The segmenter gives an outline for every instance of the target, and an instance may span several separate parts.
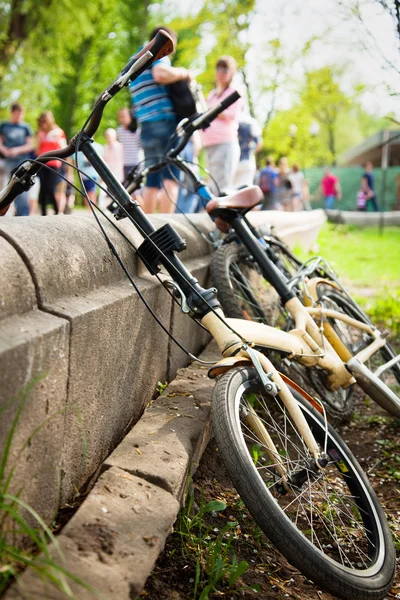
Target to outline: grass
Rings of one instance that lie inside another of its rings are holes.
[[[380,291],[386,287],[390,290],[400,287],[400,262],[399,258],[400,240],[400,228],[391,227],[385,228],[382,236],[377,228],[357,228],[353,226],[334,225],[326,223],[321,230],[318,240],[318,253],[328,260],[340,278],[348,280],[355,286],[371,288]]]
[[[374,323],[391,329],[396,336],[400,336],[400,262],[399,258],[400,240],[400,227],[386,227],[381,235],[378,228],[359,228],[352,226],[326,223],[322,228],[318,240],[318,248],[314,248],[310,256],[317,253],[326,259],[334,269],[340,280],[360,305],[369,315]],[[301,252],[296,252],[303,259],[310,258]]]
[[[234,550],[236,541],[240,535],[240,524],[232,517],[226,518],[222,528],[215,527],[215,523],[204,517],[208,515],[216,517],[227,508],[225,501],[215,500],[205,503],[202,499],[198,511],[194,513],[194,491],[189,487],[185,505],[180,513],[176,532],[181,538],[181,553],[187,561],[192,563],[195,575],[192,580],[193,586],[193,600],[208,600],[213,593],[223,595],[228,590],[234,591],[243,588],[243,583],[240,578],[249,569],[249,563],[244,560],[239,561]]]
[[[0,459],[0,594],[5,591],[13,580],[18,580],[21,573],[26,567],[32,568],[38,577],[51,583],[60,591],[65,598],[76,599],[75,594],[71,591],[70,583],[74,582],[98,596],[97,591],[67,570],[60,564],[64,559],[63,555],[56,539],[51,530],[36,511],[21,499],[23,488],[11,493],[13,476],[19,459],[32,438],[46,422],[35,429],[23,445],[14,462],[10,464],[11,451],[13,440],[17,430],[19,422],[32,390],[35,385],[42,380],[44,376],[37,376],[19,393],[9,402],[0,408],[0,417],[14,402],[17,407],[7,435]],[[58,561],[52,558],[52,547],[58,557]]]

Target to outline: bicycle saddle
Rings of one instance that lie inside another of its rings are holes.
[[[238,212],[244,214],[253,208],[263,200],[263,194],[261,190],[258,186],[255,185],[247,187],[227,196],[214,198],[207,203],[206,208],[207,212],[215,221],[216,226],[223,232],[227,232],[229,228],[229,223],[236,217]]]

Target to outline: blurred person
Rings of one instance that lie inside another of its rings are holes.
[[[150,69],[146,69],[129,87],[134,108],[141,132],[141,140],[145,158],[145,167],[159,161],[169,146],[171,136],[175,131],[178,120],[177,115],[166,86],[177,81],[191,81],[192,77],[189,71],[182,67],[172,67],[170,57],[166,56],[156,61]],[[144,211],[151,214],[158,208],[161,213],[171,213],[175,211],[179,189],[179,169],[174,166],[168,166],[157,172],[149,173],[143,191]],[[176,33],[166,26],[158,26],[150,33],[150,40],[162,29],[169,33],[176,44],[177,38]]]
[[[296,211],[304,209],[303,196],[304,176],[303,172],[299,170],[299,166],[295,162],[292,166],[291,173],[289,174],[289,178],[292,188],[292,203],[291,210]]]
[[[118,111],[118,121],[119,125],[116,130],[116,135],[117,141],[122,145],[123,155],[123,176],[121,180],[122,181],[126,178],[131,169],[137,165],[141,160],[141,145],[140,130],[136,126],[132,128],[133,119],[130,111],[126,106]],[[105,154],[109,153],[106,149]]]
[[[112,128],[108,128],[105,132],[106,143],[103,147],[104,157],[104,161],[119,181],[123,182],[125,178],[124,175],[124,149],[121,143],[117,139],[117,134],[116,130]],[[99,206],[102,208],[108,206],[110,201],[110,198],[105,191],[101,190],[99,192]]]
[[[308,210],[306,211],[312,210],[311,203],[311,197],[309,183],[308,179],[304,179],[303,184],[303,196],[302,198],[304,210]]]
[[[218,196],[220,192],[232,187],[234,175],[238,166],[240,155],[240,148],[238,138],[239,117],[242,107],[242,100],[239,99],[215,118],[209,127],[202,131],[202,139],[206,155],[207,168],[211,176],[209,184],[210,190]],[[236,60],[230,56],[222,56],[217,60],[215,72],[215,88],[207,95],[207,104],[209,108],[214,107],[236,90],[231,84],[237,69]]]
[[[71,184],[71,183],[68,182],[66,186],[65,195],[66,200],[64,210],[64,214],[67,215],[71,214],[75,201],[75,191]]]
[[[373,192],[369,186],[368,178],[362,175],[360,188],[357,194],[357,210],[362,211],[367,211],[367,203],[369,199],[373,196]]]
[[[42,215],[46,217],[47,211],[47,204],[53,205],[55,215],[59,213],[59,209],[56,196],[57,188],[60,182],[60,176],[62,163],[61,160],[55,159],[47,162],[47,166],[51,169],[45,167],[41,168],[38,174],[40,180],[39,203]],[[36,135],[37,143],[37,155],[43,154],[42,153],[60,149],[66,146],[66,137],[64,132],[56,123],[53,113],[50,111],[45,111],[38,117],[38,130]]]
[[[82,151],[79,151],[77,158],[76,165],[82,172],[82,178],[83,186],[89,199],[93,204],[97,204],[98,194],[99,189],[96,183],[100,181],[99,175],[92,164],[89,161]],[[104,153],[103,146],[93,140],[92,146],[102,158]],[[83,195],[84,202],[85,206],[90,207],[87,198]]]
[[[260,170],[256,183],[257,183],[263,192],[264,196],[262,207],[263,210],[274,210],[279,209],[279,204],[277,198],[277,191],[279,183],[279,177],[273,160],[270,156],[266,161],[266,166]]]
[[[4,163],[5,184],[10,177],[11,171],[17,167],[22,162],[29,159],[33,148],[33,132],[30,126],[23,121],[24,113],[24,109],[22,105],[18,103],[14,103],[11,107],[10,117],[9,121],[0,123],[0,152],[3,157]],[[29,216],[29,201],[27,192],[23,192],[14,200],[15,212],[15,216]]]
[[[29,215],[32,216],[37,215],[38,201],[40,189],[40,181],[38,176],[36,176],[34,185],[28,191],[29,211]]]
[[[378,212],[379,208],[375,191],[375,176],[373,172],[373,164],[371,161],[367,161],[364,166],[364,172],[362,178],[366,179],[369,190],[366,209],[368,209],[369,202],[370,204],[371,202],[373,211]]]
[[[181,181],[175,213],[193,213],[198,212],[204,208],[198,195],[194,190],[192,180],[181,171]],[[198,175],[198,167],[192,163],[197,162],[202,146],[199,131],[195,131],[187,144],[180,154],[180,156],[184,161],[188,161],[190,169],[194,172],[195,175]]]
[[[262,130],[256,119],[247,114],[242,112],[239,119],[238,132],[238,137],[240,149],[240,159],[235,173],[233,182],[236,187],[254,185],[256,170],[256,153],[260,151],[262,147]]]
[[[117,179],[122,182],[124,178],[124,146],[117,139],[117,134],[116,130],[112,128],[108,128],[105,132],[106,143],[104,146],[104,160]]]
[[[291,212],[293,210],[292,193],[292,184],[290,180],[290,171],[287,157],[283,157],[279,160],[278,167],[278,201],[281,209],[287,212]]]
[[[324,205],[325,209],[334,209],[336,201],[340,201],[341,197],[341,189],[340,184],[338,179],[331,171],[328,166],[324,171],[324,176],[320,183],[319,196],[323,195],[322,196],[324,200]]]
[[[65,214],[66,201],[66,193],[68,182],[63,178],[70,179],[72,176],[72,172],[70,166],[64,163],[61,164],[59,182],[57,185],[55,194],[58,207],[59,214]],[[70,163],[71,158],[66,160]]]

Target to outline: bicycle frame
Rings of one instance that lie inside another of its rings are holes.
[[[286,354],[289,359],[293,359],[306,366],[318,366],[326,371],[329,386],[333,391],[341,387],[345,389],[356,382],[370,395],[372,389],[383,397],[383,401],[397,399],[393,392],[377,377],[389,366],[400,361],[400,356],[390,361],[374,375],[363,365],[368,359],[387,343],[380,331],[372,325],[364,323],[341,312],[321,307],[317,292],[317,285],[323,283],[341,291],[341,287],[328,279],[317,277],[308,281],[304,276],[295,276],[293,280],[303,279],[304,288],[303,304],[293,291],[293,284],[285,278],[265,252],[265,248],[257,238],[253,229],[242,214],[236,210],[221,208],[221,217],[229,222],[238,238],[247,249],[257,264],[264,278],[275,288],[284,306],[293,319],[294,327],[289,333],[262,324],[234,319],[226,319],[243,337],[251,339],[259,347],[273,350]],[[370,344],[354,355],[347,348],[329,322],[329,318],[344,322],[368,334],[373,339]]]

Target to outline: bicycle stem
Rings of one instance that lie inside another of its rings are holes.
[[[114,175],[102,158],[93,147],[92,140],[85,135],[80,146],[83,153],[96,170],[109,189],[111,195],[117,198],[122,206],[131,217],[139,231],[153,246],[156,251],[160,250],[156,243],[151,241],[151,236],[157,231],[140,206],[138,202],[133,200],[127,191]],[[182,290],[187,299],[187,303],[193,314],[201,318],[210,311],[219,307],[215,288],[207,289],[202,288],[173,251],[159,253],[159,261]]]

